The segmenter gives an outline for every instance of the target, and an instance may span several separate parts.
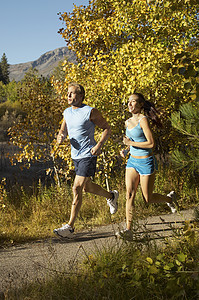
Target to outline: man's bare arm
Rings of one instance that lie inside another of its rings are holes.
[[[100,139],[95,147],[92,148],[91,152],[93,155],[97,155],[100,154],[101,149],[106,140],[108,139],[111,133],[111,128],[107,121],[106,120],[99,111],[95,108],[91,111],[90,119],[92,122],[100,128],[103,129],[102,135],[101,135]]]
[[[63,121],[60,128],[59,132],[57,136],[57,143],[60,144],[63,142],[67,135],[67,128],[65,120],[63,120]]]

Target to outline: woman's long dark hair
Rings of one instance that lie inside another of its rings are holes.
[[[144,112],[149,119],[151,119],[151,120],[153,124],[159,126],[157,127],[162,127],[162,125],[159,116],[158,117],[159,113],[157,109],[156,109],[154,104],[148,101],[144,98],[143,94],[135,92],[132,94],[135,95],[138,97],[138,102],[143,105]]]

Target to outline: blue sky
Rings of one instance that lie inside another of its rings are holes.
[[[89,0],[25,0],[5,0],[1,2],[0,23],[0,60],[4,52],[5,53],[9,64],[14,64],[32,61],[39,58],[44,53],[66,45],[65,41],[57,31],[64,26],[56,13],[63,12],[72,12],[73,8],[73,3],[78,6],[83,5],[87,6],[89,4]]]

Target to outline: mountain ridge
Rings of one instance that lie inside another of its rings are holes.
[[[11,82],[13,80],[18,81],[22,80],[25,74],[31,67],[37,69],[40,75],[47,77],[51,74],[54,68],[57,67],[58,63],[62,60],[66,59],[66,58],[71,62],[75,62],[76,60],[75,54],[66,47],[60,47],[42,54],[39,58],[33,61],[27,62],[25,63],[13,64],[9,66],[9,77]]]

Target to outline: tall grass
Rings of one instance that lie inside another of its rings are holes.
[[[4,299],[51,299],[55,300],[70,299],[106,299],[123,300],[137,299],[141,300],[168,299],[197,299],[199,287],[199,274],[198,221],[191,225],[187,223],[184,228],[179,230],[173,242],[165,241],[165,245],[160,248],[154,242],[146,241],[138,241],[131,243],[117,241],[97,251],[92,255],[87,255],[83,262],[79,263],[75,262],[69,274],[65,267],[60,271],[50,270],[44,280],[27,283],[24,287],[6,291]],[[6,190],[5,181],[2,181],[0,189],[0,216],[1,244],[7,244],[43,238],[51,237],[53,229],[69,218],[72,199],[71,185],[64,184],[60,187],[55,185],[47,188],[40,183],[33,191],[31,195],[22,187],[15,184],[10,191]],[[100,197],[85,194],[81,211],[76,223],[76,230],[104,224],[124,221],[125,215],[125,193],[124,173],[122,169],[119,175],[110,180],[110,189],[118,189],[120,193],[118,214],[110,216],[106,201]],[[155,192],[167,193],[171,190],[176,190],[178,197],[178,202],[181,209],[197,206],[199,202],[197,184],[193,179],[183,173],[179,174],[173,170],[161,167],[156,177]],[[136,198],[136,218],[144,218],[149,215],[165,213],[169,211],[165,204],[153,205],[146,207],[142,199],[141,191],[139,189]]]
[[[6,299],[55,299],[59,300],[66,299],[91,299],[99,300],[104,299],[125,300],[136,299],[143,300],[166,299],[177,300],[198,299],[199,283],[199,251],[198,244],[199,240],[197,228],[196,224],[194,228],[187,228],[191,234],[187,235],[187,231],[183,229],[178,234],[172,243],[167,242],[161,249],[156,245],[149,242],[144,243],[116,243],[98,251],[95,254],[88,256],[82,263],[76,264],[69,274],[65,271],[52,273],[48,274],[44,281],[31,283],[22,288],[8,291],[6,295]]]
[[[0,189],[0,243],[12,243],[51,237],[53,229],[68,221],[70,214],[72,199],[72,193],[70,185],[63,183],[60,187],[53,185],[47,188],[40,183],[33,190],[32,194],[28,193],[25,188],[16,184],[10,190],[6,190],[5,185],[6,181],[2,181]],[[110,188],[118,190],[120,194],[119,201],[119,207],[118,212],[114,215],[110,215],[106,200],[101,197],[95,196],[91,194],[84,194],[82,207],[75,225],[77,231],[86,228],[90,228],[95,226],[108,224],[112,222],[121,222],[125,220],[125,178],[124,170],[118,170],[117,175],[109,180]],[[180,174],[169,168],[164,168],[160,165],[159,172],[157,173],[155,185],[155,191],[165,194],[174,189],[177,193],[179,206],[182,209],[197,205],[199,201],[197,184],[185,174]],[[169,212],[168,207],[163,203],[146,206],[142,198],[141,192],[139,188],[136,197],[136,208],[135,217],[140,218],[144,218],[150,215],[165,213]],[[105,182],[98,182],[106,188]]]

